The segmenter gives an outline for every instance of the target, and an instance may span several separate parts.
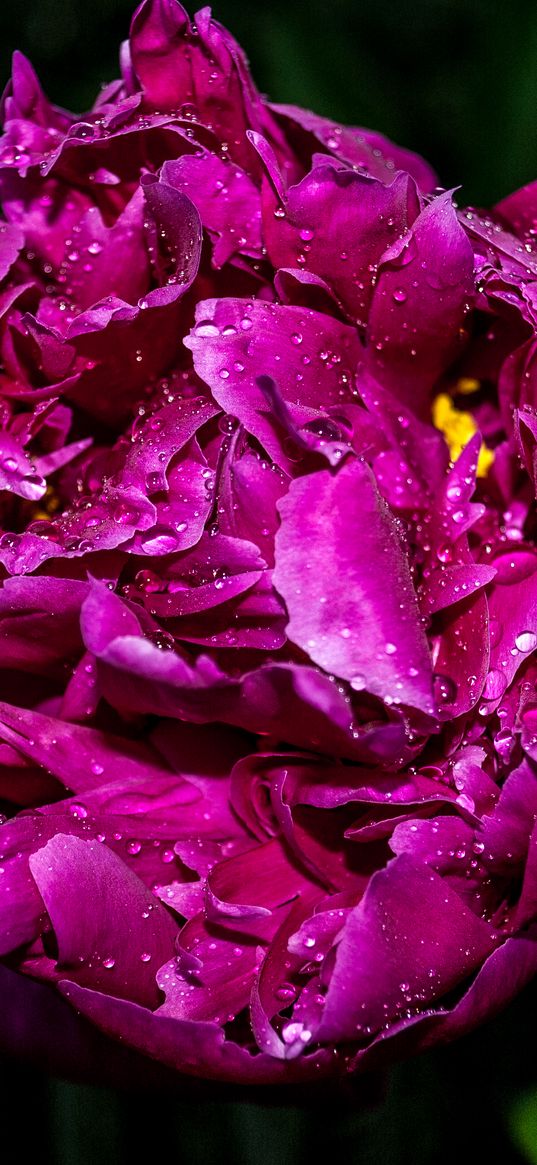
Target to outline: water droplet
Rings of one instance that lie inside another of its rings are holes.
[[[141,543],[144,553],[152,555],[162,555],[175,552],[177,546],[177,540],[176,533],[171,529],[167,527],[157,525],[141,537]]]
[[[297,991],[290,983],[285,983],[275,991],[275,997],[283,1003],[288,1004],[294,1001],[297,995]]]
[[[457,694],[457,688],[455,683],[449,676],[438,674],[433,677],[433,683],[434,695],[437,706],[441,708],[444,705],[453,703]]]
[[[87,808],[84,804],[80,803],[72,802],[69,807],[69,811],[71,815],[78,819],[83,819],[88,816],[88,812]]]
[[[225,414],[219,418],[218,427],[221,432],[225,434],[232,434],[237,428],[239,423],[236,417],[226,414]]]
[[[148,473],[146,477],[146,484],[148,493],[159,492],[166,489],[166,481],[164,473],[160,470]]]
[[[194,331],[196,336],[206,337],[210,337],[219,335],[219,328],[210,321],[202,321],[195,327]]]
[[[172,635],[162,630],[159,630],[151,633],[148,637],[153,644],[155,646],[160,650],[171,650],[175,648],[175,641]]]
[[[135,525],[138,518],[138,511],[132,506],[125,502],[119,502],[116,506],[113,512],[113,518],[118,524],[129,525]]]
[[[515,637],[515,644],[519,651],[527,654],[535,649],[537,645],[537,635],[530,631],[524,631]]]
[[[461,498],[462,494],[462,490],[460,486],[456,484],[453,484],[447,487],[446,496],[449,501],[453,502],[457,501]]]

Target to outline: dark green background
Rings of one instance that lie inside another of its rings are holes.
[[[537,7],[534,0],[310,0],[221,0],[214,7],[215,15],[232,30],[245,47],[260,88],[279,101],[295,101],[342,120],[375,128],[422,152],[437,166],[444,185],[462,185],[465,201],[491,202],[537,174]],[[116,75],[117,44],[126,34],[133,5],[127,0],[3,0],[0,4],[0,71],[7,76],[10,51],[18,46],[33,59],[54,100],[81,110],[90,103],[98,85]]]
[[[374,1107],[361,1106],[359,1087],[355,1100],[284,1107],[272,1103],[184,1100],[71,1085],[13,1061],[0,1063],[0,1108],[3,1160],[9,1165],[28,1159],[43,1165],[85,1165],[164,1161],[197,1165],[228,1160],[235,1165],[304,1165],[316,1159],[360,1165],[512,1165],[537,1161],[537,1064],[535,1056],[537,989],[534,985],[495,1022],[450,1048],[437,1050],[394,1070]],[[487,205],[537,175],[537,6],[534,0],[343,0],[266,0],[220,0],[214,14],[232,30],[247,50],[258,85],[275,100],[296,102],[350,123],[370,126],[423,153],[436,167],[443,185],[462,185],[461,200]],[[7,79],[11,51],[18,46],[31,57],[52,99],[78,111],[89,105],[99,85],[117,75],[117,45],[127,32],[131,0],[0,0],[0,73]],[[15,1139],[6,1153],[6,1134]]]

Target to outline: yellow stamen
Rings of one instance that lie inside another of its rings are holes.
[[[458,392],[464,395],[468,395],[477,392],[481,386],[480,381],[474,378],[468,377],[463,377],[458,380],[456,387]]]
[[[39,504],[34,507],[31,517],[31,521],[44,520],[50,521],[61,505],[60,499],[57,494],[53,486],[48,485],[44,496],[41,500]]]
[[[450,457],[452,461],[456,460],[468,442],[477,431],[478,427],[472,414],[455,408],[449,394],[441,393],[432,402],[432,417],[434,426],[443,433],[450,452]],[[477,465],[477,477],[485,477],[494,460],[494,453],[482,442]],[[460,389],[461,380],[457,384]]]

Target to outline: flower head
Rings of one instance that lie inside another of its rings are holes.
[[[534,505],[537,464],[535,191],[532,185],[504,200],[489,217],[459,209],[423,161],[366,130],[344,127],[294,107],[271,105],[254,89],[242,51],[205,8],[191,22],[177,0],[145,0],[135,14],[117,80],[82,119],[49,105],[28,62],[17,54],[4,104],[0,162],[0,519],[0,658],[0,793],[6,818],[0,829],[0,954],[17,1009],[28,992],[45,1015],[50,989],[110,1037],[183,1074],[259,1085],[342,1077],[456,1036],[500,1009],[537,969],[537,546]]]

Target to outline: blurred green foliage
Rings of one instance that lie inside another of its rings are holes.
[[[414,0],[298,0],[267,0],[263,5],[247,0],[216,0],[214,15],[229,27],[246,48],[258,85],[276,101],[293,101],[351,124],[367,125],[424,154],[436,166],[444,185],[462,185],[463,201],[488,204],[537,175],[537,4],[530,0]],[[31,57],[54,101],[81,110],[90,104],[99,85],[117,74],[117,44],[127,33],[133,0],[32,0],[17,6],[5,0],[0,9],[0,70],[7,78],[10,52],[17,46]]]
[[[513,1139],[520,1149],[530,1165],[537,1165],[537,1086],[515,1097],[510,1113],[510,1126]]]
[[[319,1158],[369,1165],[464,1165],[489,1160],[504,1165],[537,1164],[537,1074],[531,1045],[537,1016],[537,992],[531,987],[503,1016],[453,1047],[442,1049],[395,1069],[377,1106],[363,1109],[358,1085],[355,1103],[308,1108],[208,1101],[205,1105],[151,1096],[141,1097],[58,1082],[25,1065],[0,1064],[0,1112],[17,1136],[12,1149],[3,1149],[3,1163],[14,1165],[27,1157],[46,1165],[88,1165],[165,1159],[199,1165],[228,1160],[237,1165],[303,1165]],[[247,51],[258,86],[276,101],[293,101],[351,124],[367,125],[424,154],[437,167],[443,185],[461,185],[463,201],[488,204],[537,175],[537,5],[528,0],[342,0],[268,0],[263,6],[247,0],[218,0],[214,14],[233,31]],[[11,51],[18,46],[32,59],[52,100],[80,111],[90,105],[99,86],[117,75],[117,44],[127,33],[132,0],[30,0],[25,4],[4,3],[0,10],[0,72],[7,79]]]

